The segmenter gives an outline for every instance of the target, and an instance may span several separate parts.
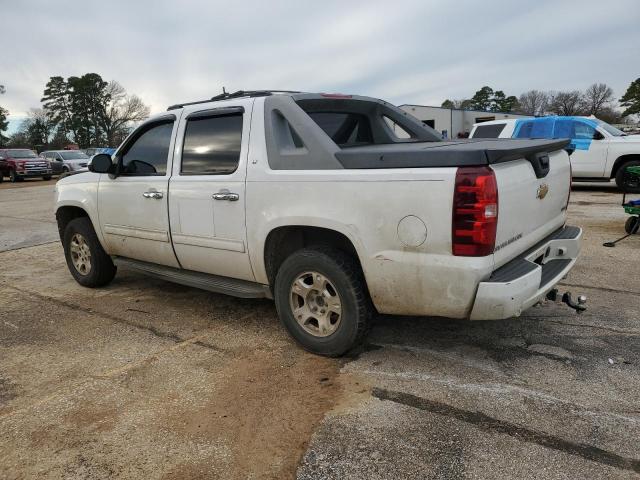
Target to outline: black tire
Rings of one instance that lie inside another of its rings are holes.
[[[353,258],[343,252],[333,248],[320,246],[299,250],[290,255],[281,265],[276,276],[274,288],[275,303],[280,319],[291,336],[305,349],[316,354],[333,357],[343,355],[361,342],[369,328],[373,310],[364,277],[358,264]],[[320,337],[307,332],[295,319],[290,301],[294,281],[301,275],[309,271],[318,272],[331,282],[341,301],[341,317],[335,331],[328,336]]]
[[[630,216],[625,223],[625,230],[627,234],[638,233],[640,232],[640,217],[636,216]]]
[[[0,171],[0,183],[2,183],[4,178],[4,175],[2,171]]]
[[[110,257],[104,250],[99,242],[89,217],[80,217],[69,222],[65,229],[63,237],[63,246],[67,264],[70,272],[76,281],[83,286],[91,288],[103,286],[109,283],[114,277],[116,272],[116,268]],[[77,233],[85,240],[91,254],[90,263],[90,267],[85,274],[81,273],[74,265],[71,252],[71,243],[72,239]]]
[[[60,173],[64,174],[69,172],[69,168],[66,166],[65,165],[62,169],[62,172]]]
[[[640,177],[633,175],[625,174],[626,168],[630,166],[640,166],[640,160],[632,160],[624,163],[619,167],[616,173],[615,179],[617,187],[625,192],[630,193],[640,193]],[[628,183],[631,178],[632,182]]]
[[[13,169],[10,169],[9,172],[10,183],[15,183],[19,181],[20,180],[16,173],[17,172]]]
[[[46,175],[42,177],[44,181],[48,181],[51,180],[52,176],[50,175]]]

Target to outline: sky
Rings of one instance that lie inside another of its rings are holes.
[[[484,84],[513,96],[528,90],[581,90],[595,82],[609,83],[618,99],[634,79],[640,77],[640,0],[540,0],[528,2],[510,0],[402,1],[207,0],[201,1],[177,0],[73,0],[0,0],[2,31],[0,38],[0,82],[7,90],[0,98],[0,105],[9,110],[12,131],[31,108],[39,108],[43,90],[50,76],[77,76],[93,71],[107,80],[117,80],[130,93],[139,95],[155,114],[174,103],[207,98],[226,90],[271,89],[350,93],[378,97],[396,104],[440,105],[445,98],[469,98]]]

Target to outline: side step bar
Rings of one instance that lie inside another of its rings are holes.
[[[163,280],[209,291],[242,298],[272,298],[271,292],[269,286],[247,281],[230,278],[154,264],[137,260],[117,256],[112,259],[117,266],[137,271],[144,274]]]

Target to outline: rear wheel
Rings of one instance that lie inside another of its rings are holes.
[[[630,216],[627,220],[625,224],[625,230],[627,234],[639,233],[640,229],[640,217],[638,216]]]
[[[276,276],[274,291],[276,306],[280,319],[293,338],[308,351],[325,356],[340,356],[360,343],[368,329],[372,313],[372,309],[362,272],[354,259],[341,251],[327,247],[304,248],[292,254],[283,262]]]
[[[90,220],[86,217],[80,217],[69,222],[65,229],[63,245],[67,264],[71,274],[78,283],[87,287],[98,287],[108,284],[115,276],[116,268],[110,257],[104,250],[99,242]]]
[[[622,190],[629,193],[640,193],[640,176],[631,174],[626,171],[627,167],[634,166],[640,166],[640,160],[631,160],[621,165],[618,170],[615,177],[616,185]]]

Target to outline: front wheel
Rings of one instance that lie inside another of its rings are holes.
[[[618,170],[615,177],[616,185],[625,192],[630,193],[640,193],[640,176],[627,172],[627,167],[634,166],[640,166],[640,160],[631,160],[621,165]]]
[[[69,222],[64,231],[63,244],[67,264],[70,272],[76,281],[83,286],[92,288],[108,284],[115,276],[116,268],[110,257],[104,250],[100,244],[90,219],[86,217],[80,217]]]
[[[9,170],[9,174],[10,182],[15,183],[19,181],[20,179],[14,169]]]
[[[368,330],[373,310],[361,269],[355,260],[341,251],[327,247],[304,248],[294,253],[285,260],[277,272],[274,289],[275,302],[280,319],[293,338],[304,348],[313,353],[328,356],[340,356],[360,343]]]
[[[51,180],[52,176],[50,175],[46,175],[42,177],[44,181],[48,181]]]
[[[625,230],[627,234],[634,234],[640,232],[640,216],[630,216],[625,223]]]

